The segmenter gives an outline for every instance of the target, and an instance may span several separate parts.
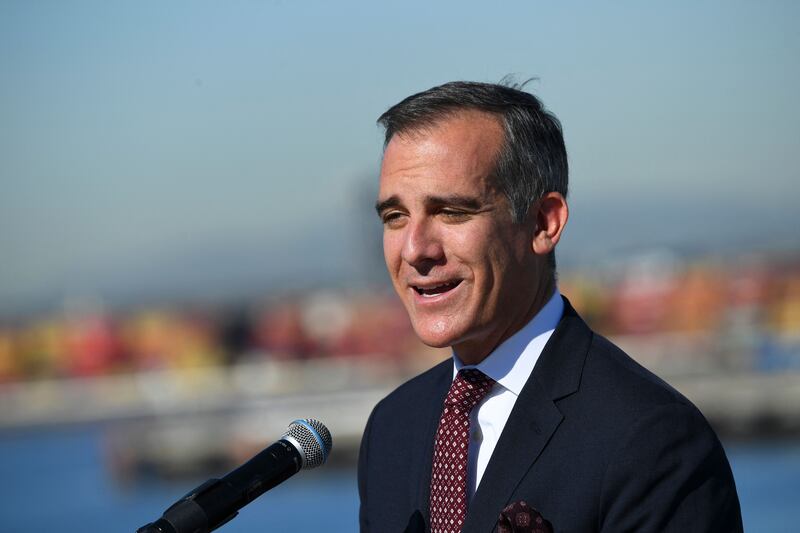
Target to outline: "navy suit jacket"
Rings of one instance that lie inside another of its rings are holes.
[[[698,531],[742,531],[740,508],[732,474],[722,446],[702,414],[688,400],[604,338],[592,332],[565,299],[565,312],[516,402],[474,496],[469,503],[463,533],[493,532],[500,512],[509,503],[523,499],[553,524],[555,532]],[[390,533],[428,531],[428,501],[434,438],[445,397],[452,381],[453,360],[447,360],[399,387],[374,408],[363,435],[359,459],[360,525],[362,532]]]

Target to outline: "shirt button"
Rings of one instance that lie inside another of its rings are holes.
[[[474,428],[472,432],[471,437],[473,442],[478,442],[482,441],[483,436],[481,431],[480,428]]]

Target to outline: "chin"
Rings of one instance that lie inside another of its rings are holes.
[[[419,338],[423,344],[432,348],[448,348],[452,346],[453,342],[446,340],[442,340],[437,338],[433,338],[429,336],[417,334]]]
[[[443,348],[450,347],[459,342],[460,337],[454,329],[452,325],[441,322],[428,323],[427,321],[424,323],[411,322],[418,337],[425,345],[435,348]]]

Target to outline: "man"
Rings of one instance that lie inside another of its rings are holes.
[[[718,439],[696,407],[601,336],[591,331],[557,290],[554,253],[568,218],[566,153],[559,123],[534,96],[512,87],[455,81],[412,96],[389,109],[378,121],[387,128],[377,209],[384,226],[384,254],[393,285],[405,306],[417,335],[429,346],[452,347],[453,357],[401,386],[375,407],[364,433],[359,461],[360,521],[362,531],[492,532],[501,512],[510,504],[534,509],[559,532],[686,531],[741,531],[739,504],[730,468]]]

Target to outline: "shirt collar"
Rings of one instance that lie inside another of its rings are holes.
[[[453,358],[454,364],[453,379],[462,368],[476,368],[513,393],[518,396],[529,377],[545,345],[561,318],[564,308],[564,304],[558,289],[539,312],[522,328],[502,343],[487,357],[477,365],[464,365],[454,353]]]

